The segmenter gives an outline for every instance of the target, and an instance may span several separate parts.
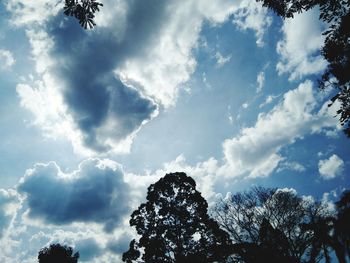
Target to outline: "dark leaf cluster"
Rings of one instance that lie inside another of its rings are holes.
[[[138,241],[134,240],[130,243],[130,249],[123,256],[123,261],[128,262],[145,262],[149,263],[164,262],[177,262],[181,263],[192,262],[223,262],[228,255],[231,243],[227,233],[222,230],[216,222],[207,215],[208,205],[206,201],[196,189],[195,181],[184,173],[173,173],[167,175],[148,187],[147,202],[140,205],[138,209],[133,212],[131,216],[130,225],[135,227],[140,237]]]
[[[73,250],[72,248],[67,246],[63,246],[57,243],[58,244],[52,244],[48,247],[43,248],[39,251],[38,258],[38,262],[41,263],[77,263],[79,258],[79,253],[77,252],[73,254]]]
[[[95,13],[96,12],[98,12],[100,6],[103,6],[103,4],[94,0],[65,0],[64,13],[65,15],[70,16],[74,16],[79,22],[81,26],[85,29],[90,29],[97,25],[94,21]]]

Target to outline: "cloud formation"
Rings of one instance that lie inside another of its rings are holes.
[[[264,42],[263,38],[267,29],[269,28],[272,23],[272,17],[268,15],[268,9],[262,6],[262,4],[255,1],[243,0],[240,4],[240,9],[234,14],[233,23],[235,25],[240,29],[245,31],[246,30],[253,30],[255,33],[257,46],[261,47],[264,46]]]
[[[320,50],[323,45],[324,37],[322,34],[323,29],[323,25],[319,20],[319,11],[316,8],[300,14],[295,14],[293,18],[289,18],[284,20],[282,29],[283,37],[277,44],[277,52],[280,56],[280,60],[276,66],[277,71],[280,75],[285,73],[290,74],[289,79],[290,81],[294,80],[298,80],[310,74],[316,74],[323,71],[327,64],[321,55]]]
[[[264,86],[265,82],[265,75],[264,71],[261,71],[257,76],[257,81],[256,79],[257,85],[257,93],[260,93],[262,90]]]
[[[8,68],[15,64],[15,60],[12,53],[8,50],[0,49],[0,64],[2,68]]]
[[[344,162],[338,155],[334,154],[333,155],[329,157],[329,159],[320,160],[318,164],[318,169],[320,174],[323,179],[327,180],[332,179],[341,174],[342,171],[344,166]]]
[[[218,51],[215,55],[216,62],[217,67],[221,67],[225,65],[225,64],[230,62],[231,58],[231,56],[230,55],[226,56],[224,56],[219,52]]]
[[[134,137],[142,126],[157,115],[160,108],[167,107],[175,104],[181,84],[187,81],[195,70],[196,62],[192,50],[197,44],[203,22],[208,21],[213,24],[225,23],[231,14],[236,13],[235,22],[244,30],[250,28],[257,31],[260,39],[262,28],[266,28],[266,10],[256,5],[249,4],[250,1],[236,1],[222,0],[214,3],[207,0],[166,1],[154,0],[146,3],[140,0],[132,1],[118,0],[120,1],[105,0],[103,9],[96,16],[97,27],[91,31],[85,31],[72,19],[63,16],[60,5],[54,5],[48,0],[41,0],[33,3],[23,0],[9,0],[6,7],[13,15],[13,24],[26,28],[39,78],[34,84],[23,83],[16,87],[23,106],[32,112],[36,118],[35,123],[41,126],[49,136],[63,136],[70,139],[78,152],[104,152],[108,151],[129,152]],[[55,93],[54,102],[45,100],[48,93]],[[252,25],[249,21],[255,21],[258,15],[260,19]]]
[[[8,190],[0,189],[0,239],[2,238],[5,232],[8,228],[10,224],[16,213],[17,209],[19,206],[19,201],[18,196],[15,190],[11,189]]]
[[[334,109],[329,109],[326,102],[321,109],[317,112],[317,101],[313,93],[313,85],[311,81],[305,81],[295,89],[291,90],[284,94],[282,102],[277,105],[268,113],[260,113],[254,126],[242,129],[239,135],[231,139],[227,139],[223,144],[224,154],[229,170],[233,171],[231,175],[247,173],[252,177],[267,176],[275,169],[283,158],[278,152],[281,148],[292,143],[308,134],[321,132],[327,128],[335,129],[337,121],[334,117]]]
[[[105,231],[109,231],[117,226],[124,215],[129,212],[129,208],[128,185],[124,183],[123,173],[119,165],[112,161],[108,160],[88,159],[81,163],[78,170],[70,174],[66,174],[62,172],[56,163],[52,162],[45,164],[37,164],[31,169],[27,170],[18,187],[18,191],[26,196],[25,202],[28,206],[28,217],[41,219],[48,223],[60,225],[76,222],[92,222],[104,224]]]

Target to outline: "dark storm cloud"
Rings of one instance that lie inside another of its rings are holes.
[[[18,191],[26,195],[26,203],[29,208],[29,216],[33,218],[39,218],[49,223],[61,225],[76,222],[95,222],[105,224],[105,230],[109,231],[116,227],[124,215],[129,212],[128,185],[124,183],[122,171],[116,165],[104,165],[98,160],[85,160],[80,166],[80,169],[73,175],[63,176],[55,163],[43,164],[38,164],[32,169],[27,171],[26,175],[21,181],[18,187]]]
[[[139,128],[144,121],[151,119],[157,108],[154,102],[149,98],[144,97],[139,91],[123,84],[113,72],[118,65],[123,65],[127,59],[137,56],[147,55],[147,50],[159,33],[163,20],[167,14],[165,1],[158,0],[148,1],[137,0],[128,2],[126,21],[119,21],[117,16],[109,27],[98,27],[91,31],[84,31],[73,18],[66,18],[61,14],[50,20],[47,26],[47,33],[53,42],[53,46],[49,53],[54,62],[53,66],[49,68],[49,72],[54,75],[64,87],[63,95],[69,111],[77,126],[82,131],[84,145],[97,151],[109,150],[110,145],[106,144],[106,140],[111,138],[117,141],[124,139],[131,133]],[[125,22],[124,34],[116,34],[116,28],[119,23]],[[111,119],[116,121],[115,127],[111,130],[105,131],[105,127],[110,127]],[[106,1],[104,7],[105,11],[114,1]]]

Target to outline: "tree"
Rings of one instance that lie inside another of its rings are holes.
[[[335,244],[334,236],[332,234],[334,220],[333,216],[325,217],[318,215],[312,215],[309,223],[302,225],[303,231],[307,230],[312,232],[310,248],[309,253],[308,251],[309,257],[308,263],[314,263],[319,262],[320,258],[324,258],[326,263],[330,263],[331,261],[330,253],[330,249],[335,248],[336,253],[338,251],[338,247]],[[341,256],[338,262],[344,263]]]
[[[139,208],[132,213],[130,221],[130,225],[135,227],[140,237],[138,241],[135,240],[131,241],[129,250],[123,254],[123,261],[128,262],[144,262],[148,263],[169,262],[179,263],[194,262],[224,262],[229,252],[231,242],[227,233],[220,228],[216,221],[210,218],[207,213],[208,205],[206,201],[196,189],[196,185],[195,181],[184,173],[171,173],[166,175],[157,182],[149,186],[147,196],[147,202],[140,205]]]
[[[39,263],[77,263],[79,258],[79,253],[77,252],[73,254],[73,250],[71,247],[63,246],[57,243],[58,244],[52,244],[48,247],[45,247],[40,250],[38,255],[38,259]]]
[[[74,16],[79,22],[81,26],[85,29],[90,29],[97,25],[94,21],[95,13],[95,12],[99,11],[99,6],[103,6],[103,4],[94,0],[65,0],[64,13],[65,15],[70,16]]]
[[[264,4],[262,5],[271,9],[279,16],[283,18],[290,18],[296,13],[301,13],[317,6],[320,8],[320,20],[324,21],[329,27],[323,34],[325,37],[324,45],[321,51],[324,58],[329,62],[326,70],[319,81],[319,87],[323,89],[329,86],[337,88],[337,94],[331,100],[330,107],[336,101],[340,101],[340,108],[337,112],[341,125],[345,126],[344,131],[349,138],[350,136],[350,49],[350,1],[346,0],[255,0]]]
[[[313,231],[302,226],[311,223],[311,215],[316,215],[320,217],[324,217],[328,215],[325,207],[318,203],[299,197],[294,191],[270,189],[268,188],[256,187],[247,192],[230,195],[223,199],[219,200],[212,210],[212,215],[217,221],[221,227],[229,233],[235,245],[235,253],[239,255],[238,260],[248,263],[255,262],[262,262],[263,255],[275,255],[274,259],[280,258],[280,262],[300,262],[308,257],[309,252],[312,247]]]
[[[350,204],[350,190],[346,190],[348,191],[344,191],[340,199],[336,204],[337,212],[337,216],[334,227],[335,237],[337,240],[338,244],[340,248],[340,252],[344,258],[344,263],[345,261],[345,256],[346,254],[348,258],[350,261]]]
[[[287,263],[294,263],[298,262],[289,254],[289,246],[287,238],[282,231],[279,230],[272,227],[268,220],[264,219],[261,224],[259,231],[258,242],[256,243],[245,242],[241,243],[237,243],[233,245],[233,258],[234,258],[233,262],[258,263],[264,263],[267,261],[270,263],[278,263],[282,262]]]

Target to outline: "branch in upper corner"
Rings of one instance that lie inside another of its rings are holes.
[[[104,5],[102,3],[98,2],[95,0],[65,0],[64,13],[65,15],[70,16],[74,16],[79,22],[81,26],[85,29],[92,29],[96,24],[94,20],[96,12],[100,11],[99,7]]]

